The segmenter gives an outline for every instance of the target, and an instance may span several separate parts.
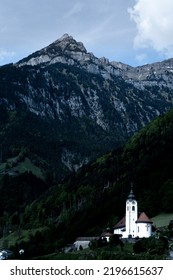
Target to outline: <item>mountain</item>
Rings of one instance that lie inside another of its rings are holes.
[[[63,177],[71,171],[76,170],[84,164],[104,153],[122,145],[128,138],[153,119],[172,108],[172,70],[172,59],[158,63],[137,67],[133,67],[117,62],[110,62],[105,58],[97,58],[92,53],[88,53],[83,44],[66,34],[48,46],[36,52],[16,63],[0,67],[0,147],[1,163],[5,162],[10,158],[18,157],[21,152],[26,154],[32,162],[37,164],[43,171],[48,169],[52,175],[53,171],[59,179]]]
[[[77,236],[96,236],[102,233],[104,229],[108,227],[112,228],[123,215],[125,210],[125,202],[131,187],[131,182],[133,182],[135,196],[137,198],[140,211],[145,211],[150,218],[160,213],[173,213],[173,168],[172,164],[173,158],[173,109],[163,116],[157,118],[136,134],[120,149],[111,152],[84,166],[77,172],[67,178],[60,184],[53,186],[35,201],[27,205],[20,216],[20,227],[27,229],[42,227],[47,227],[46,231],[42,233],[40,232],[25,245],[28,249],[33,246],[34,239],[36,247],[41,246],[42,254],[51,253],[56,249],[74,241]],[[32,256],[37,253],[31,252]]]

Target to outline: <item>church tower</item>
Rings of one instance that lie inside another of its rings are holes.
[[[131,185],[131,190],[129,195],[126,201],[126,231],[124,235],[124,237],[129,238],[127,237],[131,237],[133,238],[137,236],[137,234],[136,230],[137,230],[136,226],[136,222],[138,218],[138,207],[137,202],[134,195],[132,186]]]
[[[151,236],[152,234],[152,222],[144,212],[140,213],[139,217],[138,214],[138,205],[135,196],[133,192],[133,188],[131,185],[131,190],[126,201],[126,205],[125,216],[115,225],[114,230],[114,234],[119,234],[124,238],[137,238],[135,237],[143,238],[147,238]]]

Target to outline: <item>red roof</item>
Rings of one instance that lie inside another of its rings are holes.
[[[114,227],[114,229],[122,228],[125,227],[125,215]]]
[[[136,222],[137,223],[152,223],[152,222],[144,212],[142,212],[139,216],[139,217]]]

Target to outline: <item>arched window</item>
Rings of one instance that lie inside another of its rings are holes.
[[[135,206],[132,206],[132,211],[135,211]]]

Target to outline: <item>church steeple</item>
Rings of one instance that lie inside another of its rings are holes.
[[[129,195],[128,196],[126,203],[126,233],[127,237],[135,237],[136,235],[136,223],[138,215],[138,207],[137,202],[135,196],[133,192],[133,186],[131,183],[131,190]]]
[[[133,184],[131,182],[131,189],[130,193],[128,197],[129,201],[130,199],[134,200],[133,199],[135,200],[135,196],[133,190]]]

